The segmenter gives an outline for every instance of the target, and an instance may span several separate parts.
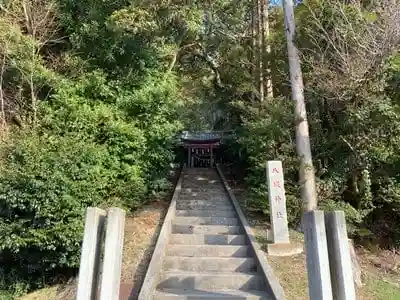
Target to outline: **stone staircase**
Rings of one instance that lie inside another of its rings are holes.
[[[162,264],[153,290],[146,299],[164,300],[173,299],[203,300],[208,299],[249,299],[253,300],[268,299],[276,299],[268,293],[268,285],[264,277],[259,271],[257,260],[253,255],[254,251],[249,244],[249,239],[246,235],[237,213],[215,169],[183,169],[181,176],[181,189],[176,202],[176,209],[172,218],[164,253],[162,258]],[[152,259],[157,259],[155,254]]]

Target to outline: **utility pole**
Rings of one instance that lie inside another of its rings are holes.
[[[295,44],[295,28],[294,7],[293,0],[283,0],[285,23],[285,31],[287,42],[290,76],[292,94],[292,98],[296,103],[295,110],[296,149],[300,161],[299,178],[300,178],[301,196],[303,203],[303,207],[304,211],[310,211],[316,209],[317,205],[317,199],[315,175],[312,161],[312,157],[307,116],[304,98],[304,87],[298,50]]]

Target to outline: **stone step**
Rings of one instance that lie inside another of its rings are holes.
[[[233,207],[229,210],[220,211],[212,210],[176,210],[176,216],[185,216],[212,217],[235,217],[237,216],[235,211]]]
[[[196,172],[194,173],[187,173],[183,174],[185,178],[189,178],[193,179],[201,177],[204,178],[211,178],[221,180],[216,172]]]
[[[215,168],[196,168],[192,167],[194,168],[187,168],[183,169],[183,172],[210,172],[215,173],[217,172]]]
[[[220,187],[214,187],[216,186],[210,187],[203,186],[201,187],[197,187],[189,188],[191,187],[185,188],[181,187],[181,194],[182,192],[193,193],[207,192],[214,193],[220,193],[218,192],[224,193],[226,192],[224,188],[222,186]]]
[[[184,175],[183,176],[183,182],[196,183],[212,181],[212,182],[216,182],[220,183],[221,181],[219,177],[214,174],[186,174]]]
[[[205,190],[204,187],[205,189],[204,185],[202,188],[193,189],[185,188],[185,189],[180,191],[180,194],[195,195],[227,195],[225,190],[221,187],[221,188],[214,187],[214,185],[211,189]]]
[[[221,181],[220,177],[216,174],[184,174],[183,177],[183,181],[186,182],[191,182],[196,183],[200,182],[211,181],[220,183]]]
[[[180,195],[217,195],[215,196],[223,195],[227,195],[225,190],[217,190],[213,189],[209,190],[203,189],[192,189],[192,191],[181,190]]]
[[[193,196],[183,195],[179,195],[178,199],[185,201],[202,201],[200,200],[207,201],[226,201],[230,202],[230,198],[224,195],[220,196]]]
[[[224,195],[216,196],[199,196],[183,195],[179,195],[179,198],[177,198],[184,201],[193,200],[198,200],[215,201],[230,201],[230,198]]]
[[[231,225],[201,225],[179,224],[172,224],[172,234],[221,234],[219,235],[228,234],[235,235],[244,233],[243,232],[243,230],[241,226]]]
[[[216,170],[210,169],[209,170],[205,169],[188,169],[188,170],[183,172],[183,174],[194,175],[202,174],[211,175],[215,176],[217,174]]]
[[[182,182],[182,187],[186,188],[195,187],[205,187],[203,186],[212,187],[221,187],[221,181],[217,178],[212,178],[200,176],[190,177],[190,179],[185,179],[185,175],[184,178]]]
[[[214,177],[218,175],[217,172],[213,171],[190,171],[186,172],[183,172],[183,175],[189,175],[193,176],[197,175],[210,176],[214,176]]]
[[[180,194],[178,198],[179,199],[187,201],[194,200],[203,200],[210,201],[214,200],[219,201],[225,200],[223,201],[230,201],[230,198],[226,195],[225,194],[219,195],[209,196],[211,195],[205,196],[194,196],[182,194]]]
[[[229,245],[168,245],[167,250],[167,256],[195,257],[248,257],[249,251],[249,246]]]
[[[216,176],[202,175],[185,175],[184,174],[182,183],[185,184],[201,185],[208,184],[221,184],[221,182],[220,178]]]
[[[209,189],[213,189],[217,188],[219,189],[221,185],[221,183],[219,182],[211,182],[206,181],[208,182],[196,183],[197,184],[183,182],[181,186],[182,188],[187,189],[198,189],[206,187]]]
[[[217,173],[199,172],[190,174],[189,173],[183,174],[184,178],[189,178],[191,182],[192,181],[208,179],[212,179],[220,181],[220,179]]]
[[[229,290],[222,290],[220,291],[216,290],[212,291],[206,290],[172,289],[164,289],[160,290],[157,290],[154,295],[154,300],[208,300],[210,299],[219,300],[270,300],[274,299],[270,295],[265,292],[257,291],[251,291]]]
[[[215,217],[174,217],[176,218],[172,221],[174,225],[175,224],[181,224],[200,225],[239,225],[240,223],[238,219],[237,218]]]
[[[170,238],[170,244],[197,245],[247,245],[246,235],[216,235],[210,234],[206,235],[202,234],[172,234]]]
[[[238,258],[204,257],[201,258],[197,257],[181,257],[167,256],[164,262],[164,270],[167,271],[179,270],[195,272],[243,272],[247,273],[256,272],[257,268],[255,260],[252,258]]]
[[[202,273],[177,271],[177,272],[171,271],[162,273],[160,282],[158,286],[159,289],[166,288],[191,289],[224,290],[222,289],[249,291],[250,290],[261,290],[265,284],[261,276],[255,274],[237,273],[233,272],[225,273]]]
[[[181,190],[180,195],[195,196],[200,196],[198,197],[205,196],[226,196],[227,198],[227,195],[225,191],[221,189],[221,190],[202,191],[182,191]]]
[[[232,205],[232,203],[228,200],[202,200],[200,199],[196,200],[192,199],[183,199],[179,198],[177,201],[177,203],[189,205],[212,205],[221,206]]]
[[[222,204],[214,203],[191,203],[191,201],[185,201],[183,202],[177,201],[176,206],[178,210],[186,210],[190,209],[199,210],[217,210],[221,211],[226,210],[232,210],[233,207],[232,204],[226,204],[220,203]]]
[[[182,175],[187,176],[191,176],[189,177],[194,178],[198,176],[211,177],[215,178],[219,178],[217,172],[186,172]]]
[[[189,172],[187,173],[194,172],[211,172],[216,173],[216,170],[213,168],[187,168],[182,170],[184,171],[182,172]]]

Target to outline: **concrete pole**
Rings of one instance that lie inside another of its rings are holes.
[[[101,247],[101,243],[103,232],[106,213],[105,211],[94,207],[88,207],[86,213],[84,235],[82,247],[78,280],[77,294],[76,299],[79,300],[92,300],[96,297],[98,281],[98,275]]]
[[[305,234],[305,240],[306,258],[308,279],[309,293],[310,300],[332,300],[333,298],[332,294],[331,277],[328,253],[325,224],[324,213],[323,211],[311,211],[305,213],[303,219],[303,223]]]
[[[125,211],[118,208],[109,208],[107,216],[107,226],[105,244],[104,257],[102,273],[100,296],[100,300],[115,300],[119,299],[119,295],[121,271],[124,234]]]
[[[335,211],[333,212],[326,212],[325,215],[326,231],[331,274],[333,293],[333,299],[338,300],[355,300],[356,298],[353,275],[352,263],[346,225],[345,216],[343,211]]]

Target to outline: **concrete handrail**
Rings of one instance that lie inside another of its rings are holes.
[[[77,292],[77,300],[93,300],[96,296],[98,281],[98,276],[101,248],[101,243],[104,227],[106,212],[98,208],[93,207],[89,207],[86,212],[84,236],[81,253]]]
[[[100,296],[100,300],[119,300],[119,295],[120,283],[122,259],[124,236],[125,210],[117,208],[109,208],[107,215],[107,229],[106,233],[103,265],[102,274]]]
[[[104,231],[105,227],[107,227],[105,239],[105,250],[102,271],[102,278],[100,296],[100,300],[115,300],[119,299],[119,293],[121,270],[124,232],[125,213],[122,209],[116,208],[110,208],[107,212],[95,207],[89,207],[86,212],[84,236],[82,247],[79,272],[77,294],[76,300],[90,300],[97,299],[99,270]]]
[[[179,179],[176,186],[171,202],[163,223],[150,263],[147,270],[146,275],[141,288],[138,298],[138,300],[147,300],[152,299],[152,294],[158,281],[158,276],[160,273],[165,255],[165,250],[167,245],[168,245],[170,233],[171,233],[172,221],[175,215],[176,209],[176,203],[180,193],[181,189],[182,182],[182,178],[179,173]]]

